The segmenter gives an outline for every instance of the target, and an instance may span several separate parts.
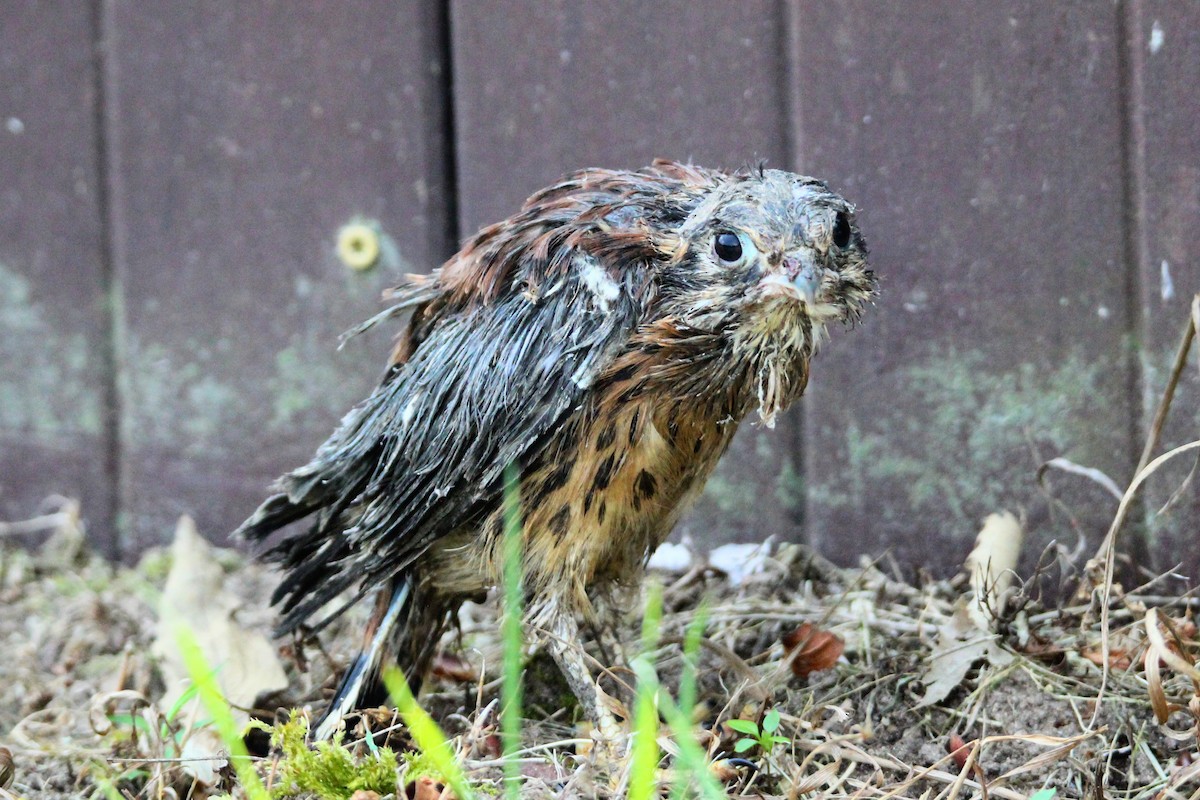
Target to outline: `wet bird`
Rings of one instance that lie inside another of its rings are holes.
[[[385,375],[372,394],[349,413],[308,464],[282,477],[273,493],[237,531],[253,542],[308,516],[310,525],[288,534],[262,554],[284,570],[273,600],[281,609],[280,633],[322,625],[372,592],[377,597],[360,652],[347,670],[315,733],[327,738],[347,712],[386,701],[380,670],[395,663],[417,684],[463,599],[477,597],[501,580],[505,468],[517,471],[527,624],[540,635],[587,715],[611,738],[619,731],[581,652],[578,626],[614,588],[636,582],[650,553],[666,538],[690,499],[697,495],[743,419],[755,413],[767,425],[805,390],[811,358],[829,323],[856,321],[875,292],[853,206],[818,180],[762,167],[729,173],[659,160],[639,171],[584,170],[534,194],[514,217],[482,229],[440,268],[391,291],[392,305],[358,329],[410,312]]]

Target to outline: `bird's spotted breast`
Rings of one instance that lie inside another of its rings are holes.
[[[540,588],[561,587],[586,612],[586,588],[598,579],[622,582],[627,577],[639,574],[646,557],[664,540],[694,495],[698,493],[732,437],[737,424],[727,419],[718,419],[706,409],[684,407],[676,401],[664,405],[662,398],[647,397],[643,402],[613,404],[611,414],[593,412],[607,406],[602,399],[592,411],[581,411],[568,447],[547,447],[547,459],[526,480],[522,493],[527,579]],[[617,383],[610,391],[623,396],[631,387]]]

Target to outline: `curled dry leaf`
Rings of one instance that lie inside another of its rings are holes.
[[[1024,532],[1013,513],[1006,512],[994,513],[987,517],[977,537],[975,546],[966,559],[965,566],[970,576],[973,598],[968,610],[975,625],[984,631],[990,629],[990,621],[1001,608],[1005,593],[1011,584],[1019,556]]]
[[[961,769],[966,766],[973,745],[968,745],[959,734],[955,733],[949,737],[947,744],[947,751],[949,752],[958,768]]]
[[[481,747],[483,754],[490,758],[499,758],[503,751],[502,740],[498,734],[493,732],[488,734],[482,738]]]
[[[1116,670],[1127,670],[1133,665],[1134,655],[1128,649],[1117,647],[1110,647],[1107,656],[1108,668]],[[1105,664],[1105,656],[1102,648],[1098,645],[1093,647],[1085,647],[1080,652],[1082,657],[1102,668]]]
[[[136,713],[141,709],[151,706],[150,701],[139,692],[132,690],[122,690],[113,692],[102,693],[93,697],[89,705],[88,714],[89,723],[93,731],[98,735],[103,736],[112,731],[113,725],[110,717],[123,709],[125,713],[132,714]]]
[[[1176,644],[1179,640],[1179,632],[1165,619],[1161,620],[1157,608],[1151,608],[1146,613],[1144,623],[1149,645],[1145,655],[1144,662],[1151,704],[1157,720],[1161,724],[1165,723],[1172,712],[1182,707],[1168,702],[1162,683],[1161,667],[1165,666],[1189,678],[1193,686],[1193,697],[1187,708],[1200,720],[1200,690],[1200,670]],[[1161,631],[1164,623],[1172,635],[1174,641],[1168,642]]]
[[[1064,457],[1058,457],[1045,462],[1038,468],[1036,476],[1039,485],[1044,485],[1045,473],[1052,468],[1087,478],[1100,486],[1119,502],[1122,497],[1122,492],[1113,479],[1099,469],[1082,466]]]
[[[826,631],[806,622],[783,637],[782,642],[789,659],[793,673],[799,677],[804,677],[814,672],[831,669],[844,652],[845,644],[843,639],[830,631]]]
[[[440,653],[435,658],[431,667],[432,674],[436,677],[459,683],[475,683],[479,678],[478,672],[469,662],[462,658],[449,653]]]
[[[455,796],[449,788],[429,776],[421,776],[413,781],[406,789],[406,793],[410,800],[454,800]]]
[[[1156,719],[1161,725],[1166,722],[1172,710],[1172,705],[1167,701],[1165,691],[1163,686],[1160,666],[1161,660],[1152,648],[1148,648],[1144,657],[1144,666],[1150,703]]]

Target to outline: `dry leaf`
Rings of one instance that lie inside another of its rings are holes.
[[[1149,645],[1144,658],[1144,663],[1151,704],[1159,724],[1165,724],[1173,711],[1178,710],[1180,706],[1168,702],[1162,683],[1161,668],[1165,666],[1191,679],[1195,691],[1188,710],[1194,706],[1200,709],[1200,671],[1187,655],[1181,652],[1175,641],[1168,642],[1162,633],[1160,626],[1164,621],[1172,634],[1179,634],[1167,619],[1160,622],[1158,609],[1152,608],[1146,612],[1144,623]],[[1200,721],[1200,715],[1193,711],[1193,715]]]
[[[665,542],[652,553],[647,564],[647,569],[678,573],[683,573],[691,567],[695,560],[695,556],[689,546],[683,543]]]
[[[451,790],[443,784],[438,782],[429,776],[422,776],[414,780],[406,789],[406,793],[410,800],[454,800],[455,796]]]
[[[161,658],[161,668],[167,691],[158,706],[164,709],[173,707],[190,685],[190,677],[177,647],[178,630],[185,629],[192,634],[212,669],[222,693],[233,707],[234,718],[241,724],[248,721],[248,716],[236,708],[251,706],[260,694],[287,688],[287,679],[274,647],[264,635],[241,627],[233,618],[241,602],[224,588],[224,574],[211,547],[198,533],[192,520],[185,516],[179,520],[171,550],[172,564],[160,602],[157,635],[152,651]],[[190,736],[188,742],[194,749],[188,756],[198,758],[214,755],[224,749],[216,735],[206,742],[206,737]],[[217,778],[212,763],[199,760],[184,765],[199,780],[211,785]],[[193,700],[180,715],[183,720],[195,719],[197,701]]]
[[[472,664],[458,656],[440,652],[433,660],[430,670],[433,676],[459,683],[476,683],[479,678],[479,673]]]
[[[137,713],[143,708],[151,705],[148,699],[139,692],[132,690],[121,690],[113,692],[102,693],[93,697],[89,703],[88,716],[89,723],[92,729],[97,735],[104,736],[112,730],[113,725],[110,716],[117,713],[119,709],[131,715]]]
[[[1039,485],[1043,483],[1044,475],[1049,469],[1053,468],[1085,477],[1099,485],[1119,502],[1122,498],[1122,492],[1113,479],[1099,469],[1082,466],[1068,459],[1061,457],[1056,457],[1042,464],[1037,471],[1037,478]]]
[[[947,744],[947,750],[952,757],[956,765],[961,769],[966,766],[970,754],[974,744],[968,745],[959,734],[955,733],[949,737]]]
[[[799,677],[805,677],[811,673],[831,669],[844,652],[845,644],[842,638],[831,632],[819,629],[807,621],[783,637],[782,642],[789,659],[793,673]]]
[[[977,536],[975,547],[966,559],[965,566],[969,573],[973,595],[973,601],[968,608],[972,619],[976,626],[983,630],[990,629],[991,621],[1002,606],[1004,592],[1010,587],[1017,563],[1023,538],[1023,532],[1017,518],[1009,512],[989,514]]]
[[[1007,781],[1019,775],[1035,772],[1045,766],[1064,759],[1081,743],[1104,733],[1106,729],[1102,727],[1093,731],[1066,738],[1049,736],[1042,734],[1018,734],[987,737],[987,741],[997,742],[1004,741],[1012,741],[1041,746],[1049,746],[1051,749],[1002,774],[996,781]]]
[[[499,758],[503,751],[503,744],[500,736],[496,733],[490,733],[483,737],[481,748],[483,754],[488,757],[493,758]]]
[[[1158,656],[1167,666],[1191,679],[1200,691],[1200,670],[1191,662],[1190,658],[1182,654],[1174,642],[1168,643],[1163,636],[1159,625],[1165,623],[1169,629],[1173,629],[1168,618],[1160,622],[1158,609],[1152,608],[1147,611],[1145,619],[1145,627],[1152,651],[1156,651]]]
[[[580,720],[575,725],[575,737],[580,740],[575,745],[576,754],[585,758],[590,756],[594,748],[595,741],[592,734],[597,730],[592,722],[585,720]]]
[[[1110,647],[1108,653],[1108,665],[1111,669],[1126,670],[1132,666],[1133,658],[1131,652],[1123,648]],[[1086,647],[1080,651],[1080,656],[1103,668],[1105,660],[1102,648],[1097,647]]]
[[[1024,654],[1043,663],[1053,666],[1061,664],[1065,658],[1066,652],[1062,647],[1041,637],[1031,636],[1025,645],[1017,648]]]
[[[837,789],[844,781],[838,780],[843,758],[839,757],[835,761],[826,764],[813,773],[796,781],[789,791],[789,797],[801,797],[815,793],[824,788]]]
[[[922,679],[926,687],[924,695],[915,708],[921,708],[933,705],[942,701],[963,682],[968,672],[975,663],[984,658],[991,665],[999,667],[1011,663],[1013,657],[997,645],[993,636],[979,631],[967,610],[961,607],[938,631],[938,637],[930,655],[929,667]]]
[[[1169,717],[1173,707],[1167,700],[1162,681],[1160,665],[1161,660],[1151,647],[1146,652],[1144,658],[1144,667],[1151,706],[1157,720],[1161,724],[1165,724]]]

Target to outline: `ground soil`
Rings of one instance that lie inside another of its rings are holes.
[[[1194,662],[1200,653],[1190,596],[1113,593],[1106,680],[1096,603],[1040,602],[1018,594],[992,625],[981,657],[966,660],[944,697],[928,702],[961,609],[963,585],[954,581],[912,586],[867,566],[839,570],[799,548],[784,546],[735,582],[719,565],[701,560],[653,576],[663,587],[664,613],[654,662],[664,689],[677,697],[685,658],[682,643],[701,606],[708,620],[696,660],[695,734],[723,791],[732,796],[1027,797],[1046,789],[1065,797],[1197,797],[1200,789],[1196,734],[1197,686],[1165,665],[1157,678],[1145,672],[1144,616],[1152,603],[1173,623],[1177,654]],[[171,551],[149,552],[136,567],[117,567],[89,554],[81,528],[66,525],[40,550],[0,544],[0,745],[11,753],[13,778],[0,798],[207,796],[244,791],[227,769],[200,783],[171,747],[121,731],[120,720],[154,711],[161,722],[166,684],[155,645]],[[495,601],[466,609],[420,699],[454,742],[472,780],[485,789],[499,779],[494,720],[501,657]],[[526,660],[523,742],[532,749],[521,766],[527,797],[603,796],[622,791],[620,764],[601,765],[584,741],[591,733],[552,661],[535,652]],[[274,641],[288,687],[257,699],[253,713],[269,723],[318,708],[353,649],[365,610],[355,609],[314,642]],[[267,635],[273,618],[267,599],[276,576],[231,550],[210,551],[237,628]],[[613,629],[620,654],[587,644],[597,663],[618,664],[602,681],[618,710],[632,701],[630,661],[640,649],[642,597],[635,588]],[[740,735],[727,724],[730,719],[761,721],[771,708],[779,710],[785,743],[735,752]],[[784,647],[784,641],[803,624],[842,651],[801,678],[794,667],[811,656]],[[279,756],[259,733],[249,739],[261,774],[274,775]],[[1164,726],[1154,718],[1149,691],[1156,681],[1173,707]],[[662,726],[662,781],[675,776],[671,730]],[[412,745],[399,725],[390,742],[399,749]],[[367,716],[375,731],[388,722]]]

